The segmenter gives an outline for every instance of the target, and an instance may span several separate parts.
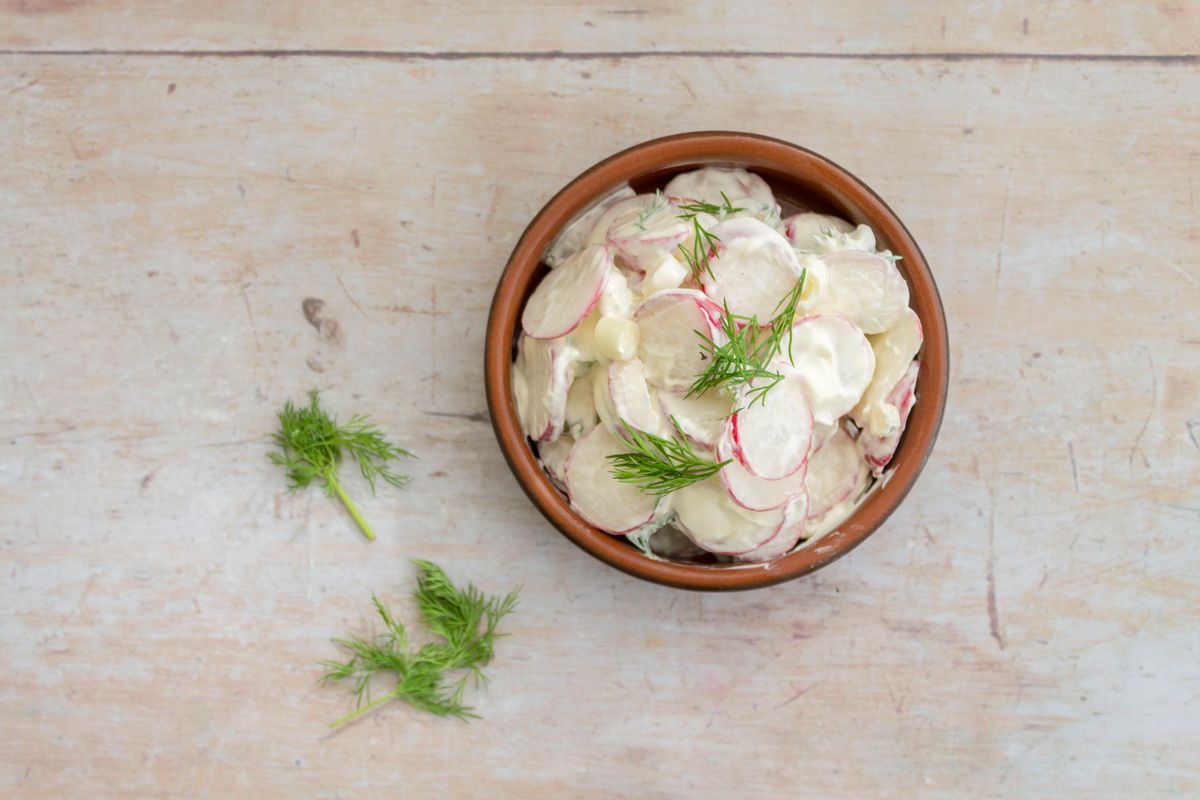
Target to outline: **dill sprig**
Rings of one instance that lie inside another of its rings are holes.
[[[369,640],[356,635],[333,641],[350,653],[349,660],[320,662],[325,669],[322,679],[328,682],[351,681],[358,701],[355,710],[333,722],[330,727],[339,727],[394,699],[402,700],[423,711],[461,719],[478,718],[471,707],[464,704],[463,693],[469,680],[477,687],[488,683],[482,669],[493,659],[495,640],[503,635],[496,632],[498,622],[515,609],[519,589],[501,597],[486,597],[470,583],[464,590],[456,587],[439,567],[427,561],[415,560],[420,573],[414,594],[423,622],[441,640],[412,650],[404,627],[377,596],[372,595],[372,603],[387,630]],[[395,685],[381,697],[371,700],[371,684],[374,677],[389,673],[395,678]],[[448,683],[447,672],[464,671],[455,683]]]
[[[762,335],[763,329],[756,316],[733,315],[726,302],[721,324],[725,342],[718,345],[711,337],[697,330],[707,362],[706,369],[695,378],[685,397],[698,396],[717,388],[733,389],[743,385],[749,386],[749,406],[756,402],[765,403],[766,394],[784,378],[782,374],[770,368],[770,363],[783,353],[785,336],[787,343],[787,359],[794,364],[792,349],[792,328],[807,273],[804,269],[797,282],[775,307],[766,337]]]
[[[637,430],[622,421],[632,452],[606,456],[613,462],[609,473],[619,481],[636,485],[646,494],[661,496],[674,492],[715,475],[729,460],[717,463],[704,458],[695,452],[674,416],[671,420],[680,438],[667,438]]]
[[[346,453],[356,462],[362,475],[374,494],[378,480],[397,487],[404,487],[410,478],[392,470],[388,463],[397,459],[415,457],[408,450],[390,444],[379,430],[365,416],[355,415],[348,422],[340,424],[320,407],[318,391],[309,392],[310,402],[308,406],[296,406],[289,400],[277,415],[281,427],[272,438],[281,451],[268,454],[271,461],[284,467],[289,481],[288,492],[295,492],[317,481],[322,482],[328,495],[339,497],[368,540],[375,540],[375,535],[345,491],[337,476],[337,470]]]
[[[714,277],[709,260],[715,250],[715,246],[721,239],[703,226],[698,217],[702,213],[723,218],[731,214],[745,210],[734,206],[722,191],[723,204],[719,206],[711,203],[699,201],[679,205],[679,218],[692,224],[692,244],[689,248],[680,243],[679,248],[697,281],[703,271],[707,271],[710,277]]]

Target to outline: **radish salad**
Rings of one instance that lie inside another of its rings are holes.
[[[624,536],[652,557],[691,558],[712,554],[720,561],[765,562],[810,544],[841,524],[885,475],[915,401],[922,331],[894,256],[878,247],[871,227],[808,211],[784,217],[771,189],[760,176],[737,168],[706,168],[680,174],[652,195],[621,185],[566,226],[544,255],[548,271],[524,306],[511,376],[518,416],[548,476],[582,517],[604,532]]]

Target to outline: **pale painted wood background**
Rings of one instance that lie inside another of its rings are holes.
[[[0,4],[0,448],[0,794],[7,798],[124,797],[1195,797],[1200,795],[1200,95],[1200,2],[929,2],[769,3],[491,4],[8,0]],[[904,218],[934,265],[950,319],[953,368],[949,410],[933,460],[902,510],[856,553],[811,578],[752,594],[705,597],[640,583],[587,558],[543,522],[510,478],[486,422],[481,363],[485,315],[498,273],[525,222],[563,182],[608,153],[658,134],[702,128],[741,128],[784,137],[833,157],[872,184]],[[473,724],[428,718],[397,705],[333,736],[324,725],[351,707],[347,691],[313,685],[332,636],[367,629],[372,590],[403,604],[413,578],[407,558],[426,557],[490,590],[525,589]],[[284,497],[282,475],[264,460],[275,408],[317,385],[342,412],[367,411],[420,456],[411,490],[362,501],[381,538],[366,545],[341,509],[317,493]],[[300,311],[304,298],[322,298],[338,332],[314,330]]]

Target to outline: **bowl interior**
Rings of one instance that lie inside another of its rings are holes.
[[[755,588],[793,578],[824,566],[852,549],[884,521],[908,492],[930,451],[944,408],[948,364],[944,316],[934,282],[918,246],[891,210],[868,188],[848,172],[814,153],[784,142],[746,134],[686,134],[645,143],[603,161],[567,185],[535,218],[517,245],[498,286],[488,330],[487,375],[489,405],[499,442],[521,485],[544,515],[576,544],[607,563],[639,577],[682,588],[720,590]],[[540,469],[531,442],[522,435],[513,402],[508,367],[513,358],[521,308],[547,270],[540,258],[561,227],[613,188],[627,181],[640,193],[662,188],[675,174],[706,166],[741,166],[765,178],[787,215],[801,210],[831,214],[873,227],[880,245],[901,256],[898,266],[910,287],[910,304],[921,320],[925,333],[917,401],[884,481],[839,528],[815,543],[765,565],[723,564],[710,557],[687,560],[651,560],[624,539],[598,531],[577,515]]]

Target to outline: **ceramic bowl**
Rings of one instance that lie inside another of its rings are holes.
[[[499,280],[491,308],[486,337],[485,368],[486,393],[495,435],[516,479],[540,512],[572,542],[602,561],[629,574],[669,586],[694,590],[741,590],[772,585],[813,572],[851,551],[879,528],[909,493],[931,452],[945,408],[948,380],[948,346],[946,322],[938,291],[925,257],[903,223],[875,192],[847,170],[808,149],[781,140],[740,132],[697,132],[670,136],[639,144],[603,160],[574,179],[543,207],[520,237]],[[910,286],[910,304],[921,320],[925,335],[918,381],[918,397],[883,486],[874,491],[841,526],[813,544],[763,565],[723,564],[651,559],[622,538],[598,530],[576,514],[540,468],[531,442],[523,435],[514,404],[510,372],[523,304],[547,270],[541,259],[549,244],[566,223],[624,181],[641,193],[663,187],[675,174],[705,166],[739,166],[761,175],[771,186],[786,215],[802,209],[832,214],[873,228],[880,246],[902,257],[897,266]]]

